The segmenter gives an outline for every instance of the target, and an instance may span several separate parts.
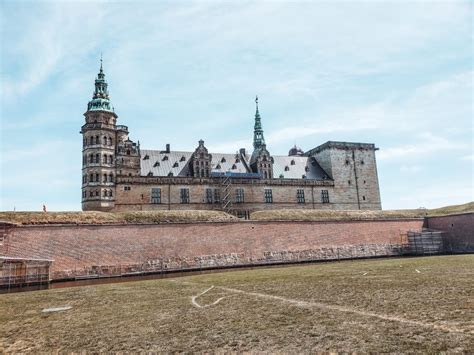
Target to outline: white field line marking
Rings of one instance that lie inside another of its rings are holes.
[[[216,286],[216,288],[234,293],[243,294],[260,298],[275,300],[294,305],[298,307],[307,308],[317,308],[342,312],[357,314],[362,316],[378,318],[379,319],[417,326],[445,331],[453,333],[470,334],[474,334],[474,331],[468,330],[467,331],[459,328],[454,325],[440,325],[412,320],[410,320],[398,317],[381,314],[359,310],[352,308],[326,304],[318,302],[311,302],[292,299],[261,293],[253,292],[249,292],[242,290],[220,286]],[[201,285],[203,284],[183,281],[178,283],[190,285]],[[213,286],[204,292],[204,293],[215,287]],[[169,280],[175,282],[179,282],[176,280]]]
[[[315,302],[311,302],[292,299],[266,294],[254,292],[250,292],[226,287],[217,286],[217,288],[231,292],[243,294],[256,297],[281,301],[287,303],[304,308],[312,308],[314,307],[324,309],[357,314],[363,316],[378,318],[384,320],[398,322],[411,325],[437,329],[449,332],[466,334],[467,333],[474,334],[474,331],[465,331],[453,325],[448,326],[444,325],[440,325],[405,319],[393,316],[358,310],[357,309]]]
[[[72,307],[70,306],[62,306],[64,307],[47,308],[42,310],[43,313],[47,313],[54,312],[64,311],[72,309]]]
[[[224,297],[222,297],[218,299],[214,302],[210,304],[205,305],[201,305],[196,302],[196,298],[197,298],[203,295],[215,287],[213,286],[210,287],[199,294],[191,297],[191,301],[194,306],[198,308],[205,308],[210,306],[215,305],[221,301]]]

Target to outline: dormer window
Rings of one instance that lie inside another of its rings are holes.
[[[162,159],[162,161],[167,161],[168,160],[168,156],[165,155]]]
[[[184,162],[186,159],[183,155],[180,159],[180,162]]]
[[[143,160],[148,160],[149,159],[149,155],[145,155],[143,158]]]
[[[232,166],[233,171],[234,170],[238,168],[237,167],[234,163]]]
[[[295,165],[295,161],[293,160],[291,160],[290,164],[293,165]]]
[[[309,171],[309,167],[307,165],[305,168],[306,173],[307,172]]]
[[[240,159],[238,158],[236,158],[235,163],[240,163]]]
[[[283,170],[288,171],[290,170],[288,166],[285,166],[285,169]]]
[[[221,169],[221,165],[219,164],[217,164],[216,169]]]
[[[173,177],[173,172],[169,172],[168,177]]]
[[[153,172],[151,170],[148,174],[149,177],[153,176]]]
[[[156,161],[154,165],[154,167],[159,167],[160,166],[160,162]]]
[[[223,157],[222,156],[221,163],[225,163],[226,161],[227,160]]]
[[[173,164],[173,168],[179,167],[177,166],[179,165],[178,162],[176,162]]]

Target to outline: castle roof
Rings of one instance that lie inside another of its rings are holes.
[[[141,176],[171,176],[191,176],[191,168],[189,163],[194,152],[182,151],[146,150],[141,149]],[[273,160],[273,174],[274,178],[299,179],[305,178],[319,180],[330,179],[313,157],[299,156],[272,156]],[[224,153],[215,153],[209,152],[212,156],[211,167],[211,172],[221,172],[250,173],[249,164],[249,160],[250,156],[246,156],[236,153],[232,154]]]

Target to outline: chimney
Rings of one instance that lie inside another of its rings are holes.
[[[240,151],[241,156],[245,157],[246,156],[246,152],[245,148],[240,148],[239,153]]]
[[[165,152],[168,153],[170,153],[170,144],[166,144],[166,148]]]

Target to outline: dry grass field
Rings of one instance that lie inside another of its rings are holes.
[[[424,209],[384,210],[379,211],[375,210],[298,210],[298,209],[257,211],[251,214],[251,219],[255,220],[270,221],[274,220],[283,221],[292,221],[347,220],[366,220],[408,218],[421,218],[429,216],[442,216],[452,214],[474,212],[474,202],[470,202],[465,204],[448,206],[434,209]]]
[[[188,352],[226,351],[249,352],[266,351],[287,353],[325,351],[388,352],[474,352],[474,255],[351,261],[237,271],[167,279],[97,285],[0,295],[0,352],[15,352],[61,351],[66,352],[95,351],[165,351]],[[42,313],[43,308],[71,306],[69,311]]]

